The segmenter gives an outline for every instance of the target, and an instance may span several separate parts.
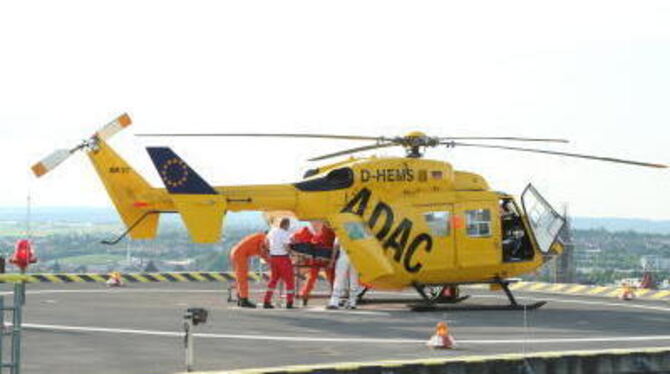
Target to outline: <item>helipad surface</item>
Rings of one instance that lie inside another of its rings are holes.
[[[670,304],[665,301],[645,301],[623,302],[613,299],[517,293],[521,302],[536,298],[550,301],[547,305],[535,311],[463,311],[418,313],[408,311],[403,304],[367,305],[356,311],[324,311],[323,300],[314,300],[308,307],[291,310],[240,309],[227,302],[224,283],[163,283],[159,284],[136,284],[120,289],[108,289],[99,284],[28,285],[27,303],[24,312],[23,373],[171,373],[184,370],[183,336],[181,332],[182,316],[188,306],[206,307],[210,313],[208,324],[196,327],[196,370],[213,370],[353,361],[366,361],[534,351],[663,346],[670,345]],[[459,345],[456,351],[431,351],[423,345],[439,320],[446,320]],[[464,304],[506,304],[503,294],[476,290],[474,296]],[[370,295],[388,297],[393,295]]]

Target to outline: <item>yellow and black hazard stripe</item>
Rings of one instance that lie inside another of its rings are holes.
[[[230,282],[236,279],[234,273],[230,272],[162,272],[160,273],[121,273],[122,279],[129,283],[170,282]],[[10,282],[23,281],[33,283],[100,283],[105,282],[110,278],[110,274],[97,274],[93,273],[81,274],[52,274],[46,273],[24,274],[13,274],[0,274],[0,282]],[[256,273],[249,273],[250,280],[257,281],[264,279]]]
[[[155,273],[121,273],[122,279],[129,283],[172,282],[228,282],[235,281],[236,277],[234,272],[157,272]],[[31,283],[100,283],[105,282],[110,278],[110,274],[106,274],[88,273],[84,274],[64,273],[59,274],[45,273],[22,274],[12,273],[0,274],[0,283],[23,281]],[[269,280],[269,273],[248,272],[249,281],[258,282],[263,282]],[[318,278],[325,279],[325,274],[321,271]]]
[[[598,286],[590,285],[570,284],[535,282],[522,282],[511,284],[509,289],[514,290],[530,292],[551,293],[570,295],[595,296],[608,297],[618,297],[625,290],[621,287],[613,286]],[[665,300],[670,299],[670,290],[633,289],[633,291],[636,297],[654,300]]]

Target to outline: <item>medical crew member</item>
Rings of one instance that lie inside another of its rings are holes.
[[[266,236],[264,233],[257,233],[245,237],[236,245],[231,249],[230,256],[231,263],[235,272],[238,297],[238,307],[255,308],[255,304],[249,301],[248,297],[249,289],[248,279],[249,265],[249,261],[251,257],[259,256],[268,261],[267,253]]]
[[[328,259],[316,258],[309,260],[307,264],[310,266],[306,281],[300,291],[300,296],[303,301],[303,306],[307,305],[311,293],[318,278],[319,272],[322,268],[325,270],[326,277],[330,284],[331,288],[334,282],[334,268]],[[332,229],[331,229],[321,221],[315,221],[313,224],[315,233],[313,235],[311,239],[311,243],[315,248],[328,249],[332,251],[335,239],[335,235]]]
[[[311,243],[314,235],[313,229],[312,229],[311,225],[307,225],[295,232],[291,236],[291,243],[298,244]]]
[[[279,281],[283,281],[286,286],[287,309],[293,308],[294,294],[294,279],[293,268],[289,254],[290,235],[289,232],[290,222],[289,218],[282,218],[278,227],[272,228],[266,236],[266,241],[269,249],[271,274],[270,280],[267,286],[263,307],[267,309],[274,308],[271,302],[274,291]]]
[[[339,309],[339,301],[349,287],[348,300],[345,306],[348,309],[356,309],[356,305],[358,293],[358,274],[357,272],[351,263],[346,253],[339,243],[339,240],[336,239],[333,251],[334,255],[338,255],[335,267],[335,276],[333,290],[328,304],[327,309]]]

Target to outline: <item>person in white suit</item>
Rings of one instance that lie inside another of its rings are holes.
[[[334,244],[333,253],[333,257],[338,256],[335,265],[335,273],[333,289],[329,302],[326,308],[329,309],[339,309],[340,298],[348,291],[348,300],[344,307],[347,309],[356,309],[356,304],[358,292],[358,274],[357,272],[351,263],[346,253],[341,246],[338,239],[336,239]]]

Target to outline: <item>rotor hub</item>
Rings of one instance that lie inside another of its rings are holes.
[[[393,140],[398,144],[404,147],[406,151],[407,157],[416,158],[422,157],[426,147],[433,147],[439,145],[439,138],[435,137],[429,137],[424,133],[420,131],[412,131],[407,134],[403,137],[397,138]]]

